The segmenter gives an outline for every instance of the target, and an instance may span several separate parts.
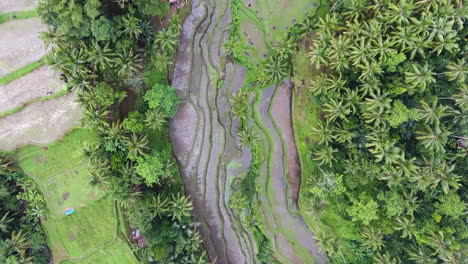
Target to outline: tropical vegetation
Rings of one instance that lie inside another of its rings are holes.
[[[157,20],[167,14],[170,5],[164,1],[125,1],[45,0],[40,2],[38,11],[49,30],[42,35],[44,41],[52,48],[46,62],[60,72],[69,89],[77,95],[77,99],[84,109],[82,121],[85,127],[98,133],[98,142],[84,142],[82,154],[89,159],[90,186],[114,200],[124,211],[130,226],[140,231],[147,244],[135,246],[136,252],[142,263],[207,263],[201,239],[191,213],[192,208],[189,198],[185,196],[183,187],[168,139],[168,119],[174,115],[178,105],[178,97],[174,90],[167,82],[167,70],[172,63],[178,40],[181,23],[177,15],[172,16],[169,26],[159,31],[155,30]]]
[[[467,84],[468,64],[466,64],[467,10],[462,1],[453,0],[429,1],[407,0],[392,1],[344,0],[335,2],[329,14],[316,20],[307,37],[313,41],[309,51],[310,62],[315,70],[307,94],[318,107],[317,122],[310,133],[310,153],[308,162],[316,163],[316,171],[302,187],[306,189],[305,208],[314,218],[319,228],[315,228],[322,251],[328,255],[333,263],[464,263],[466,259],[467,228],[466,223],[467,152],[468,148],[467,105],[468,88]]]

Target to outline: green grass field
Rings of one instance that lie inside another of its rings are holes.
[[[0,85],[4,85],[29,73],[45,64],[43,60],[38,60],[40,61],[33,62],[25,66],[6,75],[2,77],[0,77]]]
[[[53,253],[54,263],[138,263],[126,242],[122,237],[122,233],[126,233],[113,202],[95,191],[89,185],[87,162],[82,156],[81,151],[83,142],[93,142],[97,139],[95,134],[82,128],[73,130],[59,140],[47,146],[27,146],[14,151],[13,155],[18,159],[20,167],[37,183],[45,197],[49,211],[43,224],[47,237],[48,244]],[[77,212],[69,216],[65,216],[65,210],[70,207],[74,208]]]
[[[286,35],[290,27],[294,24],[303,20],[310,10],[315,10],[314,7],[319,6],[320,0],[279,0],[275,1],[267,0],[256,0],[252,1],[241,1],[239,18],[241,22],[239,36],[243,44],[243,50],[249,54],[244,54],[252,59],[257,63],[268,57],[270,48],[273,43],[281,41]]]
[[[4,13],[0,13],[0,24],[15,19],[25,19],[38,16],[38,13],[34,10],[29,10],[25,11],[12,12]]]

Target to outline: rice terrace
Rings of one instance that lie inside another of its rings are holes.
[[[467,192],[468,160],[468,8],[462,0],[0,0],[0,263],[69,264],[151,264],[328,264],[468,264]]]

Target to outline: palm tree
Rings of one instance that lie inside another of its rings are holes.
[[[136,159],[137,157],[141,155],[145,155],[145,153],[149,148],[148,146],[149,142],[146,136],[142,135],[138,136],[137,134],[133,133],[132,133],[131,137],[125,139],[125,145],[127,146],[128,152],[128,157],[132,159]]]
[[[96,160],[102,157],[103,157],[101,149],[101,145],[98,143],[88,143],[86,140],[83,145],[83,150],[82,148],[81,152],[83,155],[84,156],[90,160]]]
[[[106,188],[109,184],[109,176],[104,170],[96,169],[91,169],[93,170],[89,170],[89,185],[94,188],[97,188],[97,190],[102,190]]]
[[[381,84],[381,81],[376,77],[374,77],[362,83],[363,84],[359,87],[359,91],[363,94],[361,95],[364,96],[377,93],[379,92]]]
[[[151,212],[153,216],[153,218],[156,217],[160,217],[160,218],[166,214],[169,210],[168,205],[169,207],[169,203],[167,198],[164,198],[162,199],[160,194],[157,195],[152,197],[149,201],[148,207],[151,208]]]
[[[396,30],[392,32],[392,41],[396,47],[398,47],[399,51],[402,52],[410,52],[413,48],[415,44],[415,42],[414,33],[410,27],[402,26],[398,26]]]
[[[129,179],[132,184],[137,185],[141,184],[142,180],[140,176],[137,173],[132,162],[126,162],[124,165],[120,170],[120,172],[123,178],[128,179]]]
[[[312,130],[310,134],[312,139],[318,144],[321,145],[329,145],[333,140],[332,130],[329,127],[329,123],[325,121],[326,122],[323,122],[319,121],[317,126],[312,128]]]
[[[117,69],[116,71],[119,77],[126,78],[133,75],[136,71],[137,72],[143,68],[142,61],[139,54],[135,54],[134,50],[132,49],[120,49],[117,54],[115,65],[117,65]]]
[[[435,167],[433,171],[434,175],[432,186],[435,188],[439,185],[440,185],[444,193],[444,194],[448,194],[451,188],[455,190],[459,189],[461,185],[459,182],[461,179],[461,177],[453,172],[455,168],[455,164],[449,165],[444,159],[444,161],[440,163]]]
[[[402,233],[401,237],[404,238],[412,239],[415,235],[415,225],[413,222],[414,218],[398,217],[395,222],[395,226],[394,229],[397,230],[402,231]]]
[[[384,39],[381,35],[380,35],[370,39],[370,43],[372,44],[372,51],[379,56],[379,61],[382,62],[386,61],[388,57],[393,51],[395,49],[392,49],[393,45],[394,45],[393,41],[389,38]]]
[[[327,77],[327,82],[328,90],[332,93],[339,93],[347,87],[345,87],[346,83],[346,80],[342,79],[341,74],[337,74],[339,75],[326,75]]]
[[[392,24],[394,21],[398,25],[406,25],[410,23],[410,19],[412,15],[415,10],[415,7],[412,0],[398,0],[400,1],[396,4],[389,2],[389,15],[392,19],[391,20]]]
[[[340,19],[337,14],[338,13],[327,13],[325,17],[324,18],[320,17],[319,18],[317,24],[317,32],[323,33],[327,33],[329,35],[333,35],[340,27]]]
[[[191,202],[189,202],[188,197],[178,192],[176,196],[172,195],[172,199],[169,203],[169,213],[172,217],[173,220],[177,219],[179,222],[185,217],[189,217],[193,208]]]
[[[348,54],[351,42],[351,41],[348,37],[341,35],[339,36],[331,39],[329,51],[329,55],[332,60],[338,60],[345,59],[347,58],[349,54]]]
[[[107,121],[105,120],[108,116],[110,112],[105,109],[99,109],[93,106],[90,106],[90,108],[85,110],[83,117],[81,121],[84,123],[85,127],[92,128],[98,128],[107,125]]]
[[[353,114],[357,112],[357,108],[356,106],[361,102],[362,98],[358,90],[354,89],[350,89],[346,87],[344,87],[343,90],[343,96],[345,99],[346,103],[349,107],[351,112],[351,114]]]
[[[97,70],[104,71],[112,67],[112,66],[114,62],[115,53],[109,48],[109,44],[108,42],[105,46],[101,46],[97,41],[93,41],[90,52],[90,57],[89,55],[90,60],[93,65],[94,69]]]
[[[281,61],[287,60],[291,57],[295,50],[296,45],[292,38],[290,38],[286,37],[279,42],[277,43],[273,43],[273,47],[272,48],[273,50],[279,58]]]
[[[348,105],[343,101],[339,99],[331,99],[329,102],[324,105],[324,109],[325,115],[329,121],[333,122],[338,119],[345,120],[347,120],[347,115],[349,115],[351,111]]]
[[[98,104],[96,100],[95,99],[95,94],[93,91],[87,90],[85,90],[78,93],[76,101],[82,106],[86,109],[97,108],[98,106]]]
[[[313,95],[317,96],[324,95],[327,93],[329,87],[328,78],[328,74],[326,74],[322,73],[318,75],[311,81],[310,85],[310,89]]]
[[[351,46],[350,58],[353,62],[351,63],[355,66],[364,64],[366,62],[368,63],[375,55],[375,54],[371,47],[371,43],[366,39],[362,37],[359,40],[355,41],[354,45]]]
[[[5,233],[8,232],[8,224],[14,220],[14,219],[9,217],[9,212],[6,212],[2,217],[0,220],[0,232],[1,232]]]
[[[370,40],[371,39],[375,38],[378,36],[384,35],[384,30],[383,25],[380,21],[373,19],[371,20],[365,21],[361,21],[362,29],[362,34],[369,42]]]
[[[167,118],[165,114],[158,109],[151,109],[153,110],[148,110],[145,114],[145,121],[146,127],[147,127],[152,130],[156,130],[162,127],[165,123]]]
[[[334,155],[335,151],[336,152],[338,151],[336,150],[330,146],[321,146],[319,150],[314,151],[314,160],[318,161],[320,165],[324,165],[324,164],[332,166],[331,165],[334,160],[335,160]]]
[[[263,71],[266,75],[269,83],[270,82],[276,83],[278,82],[287,74],[288,64],[278,58],[270,57],[270,58],[265,65],[265,67]]]
[[[129,36],[134,39],[138,39],[139,36],[142,32],[140,25],[141,21],[136,17],[130,14],[126,15],[128,16],[123,16],[122,19],[124,29],[122,30],[120,34],[125,34]]]
[[[129,132],[128,130],[124,129],[123,124],[119,121],[115,122],[114,122],[108,127],[102,127],[99,129],[102,134],[104,139],[107,140],[114,142],[122,142],[126,140],[127,139],[127,135]]]
[[[431,124],[429,125],[435,124],[435,126],[439,126],[440,124],[440,119],[448,115],[448,113],[449,107],[441,105],[438,105],[438,100],[439,99],[435,98],[432,103],[431,105],[430,105],[424,101],[419,102],[421,103],[420,107],[418,110],[420,117],[424,122],[426,124]]]
[[[382,94],[381,95],[380,90],[376,93],[371,94],[371,98],[367,98],[365,99],[366,111],[373,111],[381,113],[383,113],[387,111],[391,108],[391,104],[392,100],[388,97],[388,94]]]
[[[0,153],[0,175],[5,175],[10,173],[16,170],[13,166],[13,162],[10,156],[5,155],[7,154]]]
[[[468,75],[468,67],[465,62],[465,58],[462,58],[457,60],[457,62],[450,62],[446,67],[447,71],[444,73],[450,81],[452,81],[456,80],[461,83],[465,82],[466,75]]]
[[[415,65],[417,64],[412,64],[413,70],[412,72],[405,72],[405,82],[409,84],[414,88],[418,87],[422,90],[425,90],[428,84],[434,83],[437,80],[434,78],[435,74],[431,69],[430,71],[428,64],[426,63],[423,67]],[[409,89],[409,93],[412,94],[411,92]]]
[[[439,257],[443,262],[445,264],[457,264],[461,263],[466,262],[466,257],[464,253],[463,255],[461,251],[455,252],[450,252],[452,251],[439,255]]]
[[[383,239],[383,235],[377,230],[372,227],[368,227],[366,226],[363,231],[362,235],[366,240],[364,244],[370,247],[375,251],[375,250],[379,250],[384,246]]]
[[[466,85],[462,85],[461,89],[455,94],[454,93],[453,98],[455,101],[455,105],[459,107],[462,111],[466,111],[468,108],[468,86]]]
[[[441,230],[437,232],[432,232],[430,236],[428,238],[428,245],[432,248],[434,249],[436,254],[442,255],[448,251],[449,249],[450,241],[446,239],[444,234]]]
[[[21,258],[24,258],[26,254],[26,250],[30,247],[31,243],[29,242],[27,236],[28,238],[29,233],[24,233],[21,229],[18,233],[15,229],[11,234],[11,238],[6,240],[9,246],[11,251],[15,252],[20,255]]]
[[[400,264],[401,262],[401,261],[398,257],[398,256],[393,257],[387,252],[386,252],[382,255],[380,252],[376,254],[374,258],[374,264]]]
[[[364,59],[363,64],[359,64],[357,67],[362,70],[361,71],[359,78],[360,81],[365,82],[372,80],[376,78],[383,73],[383,71],[380,63],[374,60],[369,61],[365,60]]]
[[[344,5],[345,10],[344,14],[348,20],[351,20],[363,18],[366,15],[367,11],[367,1],[365,0],[351,0],[346,2],[345,7]]]
[[[394,186],[400,186],[403,180],[404,180],[403,176],[403,172],[400,170],[391,165],[383,166],[382,173],[378,175],[378,180],[383,180],[387,182],[387,186],[390,188]]]
[[[423,146],[431,150],[442,153],[445,152],[444,147],[450,134],[451,133],[444,128],[445,127],[435,126],[433,130],[430,126],[426,125],[425,125],[424,129],[416,132],[419,136],[415,137],[423,144]]]
[[[242,124],[243,123],[244,123],[249,115],[250,111],[249,100],[250,94],[247,90],[241,89],[237,94],[233,94],[232,99],[230,99],[231,106],[231,110],[235,117],[239,118]]]
[[[317,42],[316,41],[313,47],[312,47],[310,51],[307,55],[310,59],[310,64],[315,65],[316,69],[318,69],[323,66],[326,67],[329,65],[328,56],[328,50],[326,46],[322,46],[317,44]]]
[[[430,254],[429,255],[425,249],[425,248],[418,247],[416,246],[412,246],[411,249],[410,249],[406,251],[409,256],[409,259],[413,261],[417,264],[426,264],[437,263],[436,259],[432,258]]]
[[[411,51],[410,52],[410,58],[411,60],[415,58],[416,54],[418,54],[423,58],[425,58],[426,51],[424,50],[427,49],[429,46],[430,42],[425,39],[419,38],[414,38],[414,43]]]
[[[155,39],[155,47],[161,51],[169,54],[173,54],[175,51],[176,46],[178,42],[178,34],[169,29],[165,29],[157,33]]]
[[[318,246],[320,251],[326,253],[330,256],[336,255],[337,254],[341,254],[341,250],[339,248],[339,244],[338,237],[328,231],[322,231],[317,233],[317,238],[316,236]]]
[[[171,56],[165,52],[156,52],[156,53],[153,60],[152,59],[152,64],[156,69],[161,70],[161,71],[166,69],[169,66],[173,64],[173,60],[172,56]]]
[[[243,146],[251,147],[251,148],[259,142],[259,138],[258,136],[253,130],[250,126],[245,126],[241,129],[239,129],[238,138],[239,136],[240,145]]]
[[[384,135],[387,135],[387,131],[380,129],[374,130],[368,135],[365,136],[368,141],[369,142],[365,145],[368,149],[374,156],[376,158],[376,162],[384,161],[387,164],[391,164],[395,162],[398,158],[401,150],[395,146],[394,142],[387,139]]]
[[[248,208],[249,204],[245,195],[240,192],[236,192],[232,194],[231,194],[229,198],[229,203],[228,201],[229,208],[234,209],[240,214],[246,209]]]

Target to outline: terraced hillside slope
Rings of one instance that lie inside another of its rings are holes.
[[[241,148],[237,134],[238,121],[232,116],[229,100],[243,86],[247,71],[244,67],[230,62],[226,57],[222,47],[226,41],[231,24],[230,1],[204,0],[193,0],[192,5],[192,13],[184,23],[180,46],[176,61],[173,85],[182,99],[181,105],[171,125],[171,138],[187,189],[193,201],[194,211],[210,257],[220,263],[258,263],[257,257],[259,246],[255,242],[252,232],[243,225],[238,216],[227,206],[231,192],[231,183],[238,177],[248,171],[251,156],[247,148]],[[286,82],[282,85],[275,85],[264,91],[263,98],[255,103],[257,126],[262,128],[262,137],[268,153],[262,167],[262,176],[257,180],[262,189],[258,192],[263,224],[268,237],[272,242],[276,257],[282,263],[325,263],[326,259],[318,252],[313,235],[300,216],[295,215],[294,206],[297,193],[298,165],[290,118],[290,83]],[[278,106],[278,110],[272,112],[270,108]],[[295,159],[295,164],[287,165]],[[277,97],[273,100],[275,92]]]
[[[27,0],[29,1],[3,0],[0,6],[0,32],[2,36],[0,40],[0,151],[9,151],[28,144],[48,144],[60,138],[73,126],[80,125],[82,110],[81,106],[75,102],[75,95],[68,93],[64,84],[60,79],[60,75],[44,64],[43,59],[48,52],[47,48],[39,36],[41,32],[46,30],[46,26],[41,23],[40,19],[34,11],[37,1]],[[6,21],[1,19],[7,17]]]

